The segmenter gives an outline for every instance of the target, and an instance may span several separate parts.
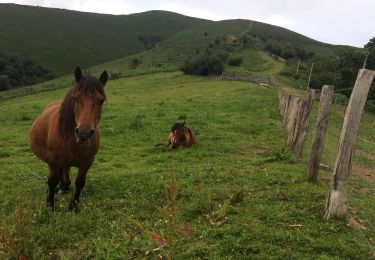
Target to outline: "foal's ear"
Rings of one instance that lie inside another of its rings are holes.
[[[99,80],[103,86],[106,84],[108,77],[108,75],[106,71],[103,71],[99,79]]]
[[[82,73],[80,67],[76,67],[75,72],[75,76],[76,82],[79,82],[82,76]]]

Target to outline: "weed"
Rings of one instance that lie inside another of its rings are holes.
[[[289,150],[287,148],[283,147],[281,149],[273,150],[272,150],[271,154],[266,160],[266,162],[270,163],[274,162],[283,161],[289,161],[291,158],[291,154]]]
[[[29,249],[32,241],[32,235],[30,221],[30,206],[29,202],[24,203],[23,198],[23,188],[21,184],[19,187],[18,196],[17,207],[15,212],[13,216],[13,220],[14,230],[9,230],[6,228],[0,228],[0,249],[4,250],[8,256],[14,257],[18,259],[27,259],[27,255],[31,255],[28,249]]]

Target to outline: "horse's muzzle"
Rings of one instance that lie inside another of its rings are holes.
[[[95,131],[94,128],[86,128],[76,127],[74,131],[77,143],[82,144],[91,144],[92,140],[94,136]]]

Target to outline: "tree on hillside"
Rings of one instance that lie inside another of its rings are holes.
[[[7,90],[9,85],[9,78],[5,75],[0,75],[0,91]]]
[[[48,69],[46,69],[29,59],[25,59],[15,56],[10,56],[4,53],[0,53],[0,67],[1,83],[0,91],[14,87],[34,84],[46,80],[51,79],[53,76]]]
[[[371,38],[373,39],[368,40],[370,41],[363,47],[366,49],[368,53],[368,57],[367,61],[366,68],[371,69],[375,69],[375,37]]]

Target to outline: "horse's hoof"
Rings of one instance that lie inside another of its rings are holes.
[[[49,202],[47,202],[47,206],[51,211],[55,211],[55,206],[53,202],[53,204]]]
[[[71,211],[79,212],[79,208],[78,206],[79,202],[76,200],[72,200],[69,205],[68,209]]]

